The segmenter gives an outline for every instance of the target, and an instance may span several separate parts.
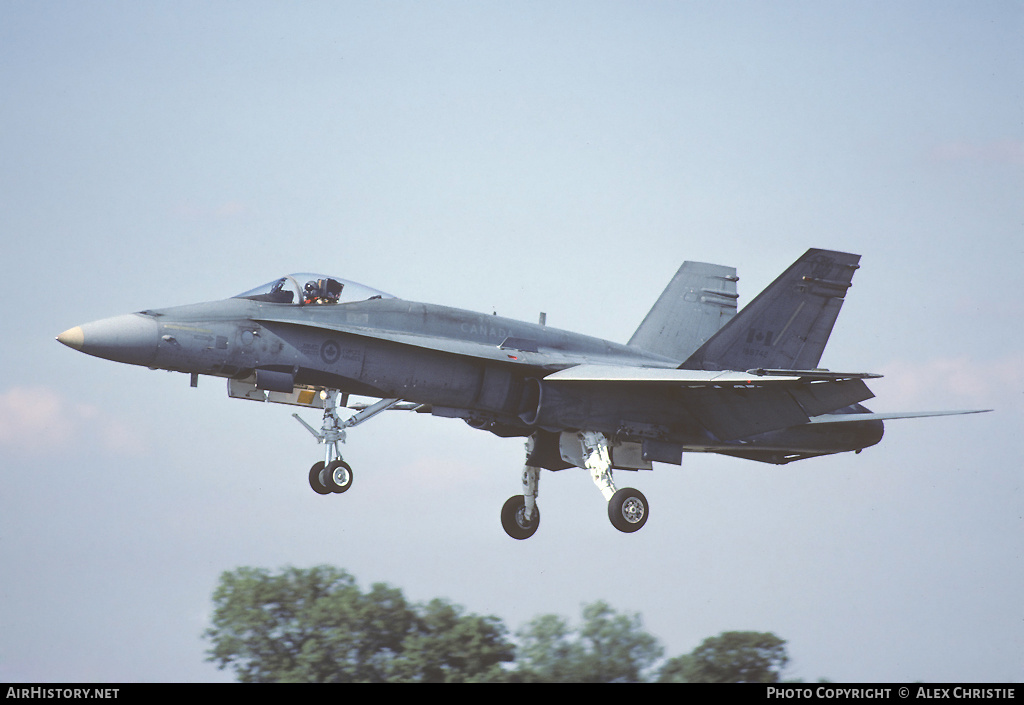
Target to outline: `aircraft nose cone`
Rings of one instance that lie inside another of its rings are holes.
[[[57,336],[57,340],[63,344],[76,350],[81,351],[84,341],[84,335],[81,327],[77,326],[63,332]]]
[[[63,344],[86,354],[123,363],[141,365],[149,365],[155,358],[159,340],[157,322],[151,317],[140,314],[127,314],[77,326],[61,333],[56,339]]]

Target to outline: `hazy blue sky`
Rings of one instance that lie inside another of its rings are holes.
[[[578,619],[580,604],[603,598],[619,611],[638,612],[673,656],[724,630],[771,630],[789,641],[790,678],[848,681],[1019,681],[1024,679],[1024,332],[1024,6],[1019,2],[183,2],[7,2],[0,3],[0,232],[7,281],[0,354],[0,681],[187,681],[231,679],[203,660],[210,598],[221,570],[334,563],[368,584],[388,581],[416,601],[445,596],[475,613],[499,615],[512,630],[545,611]],[[350,433],[346,456],[356,471],[354,488],[344,496],[315,496],[305,475],[322,451],[283,407],[227,399],[223,381],[127,367],[77,354],[53,340],[66,327],[125,312],[223,298],[292,271],[328,271],[407,298],[488,311],[532,321],[544,310],[550,325],[625,342],[683,259],[738,266],[742,305],[810,246],[864,255],[822,365],[878,373],[874,411],[995,407],[994,415],[889,422],[883,443],[860,454],[809,460],[782,468],[694,453],[677,466],[616,478],[648,495],[652,519],[637,535],[621,535],[609,525],[602,497],[582,470],[541,477],[542,527],[529,542],[511,541],[499,526],[499,507],[518,490],[524,444],[475,431],[457,421],[390,413]]]

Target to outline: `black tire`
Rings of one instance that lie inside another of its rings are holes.
[[[620,531],[630,533],[637,531],[644,526],[649,516],[649,506],[647,500],[641,492],[633,488],[624,488],[617,491],[608,502],[608,510],[609,518],[614,527]]]
[[[325,465],[324,461],[320,461],[312,466],[309,473],[309,483],[311,487],[317,494],[324,495],[330,494],[332,491],[321,482],[320,475]]]
[[[351,487],[353,479],[353,474],[350,466],[342,460],[334,460],[328,465],[324,474],[324,485],[329,488],[332,493],[344,493]]]
[[[535,506],[531,519],[528,522],[525,518],[525,497],[517,494],[506,501],[501,511],[501,522],[506,533],[511,537],[518,540],[523,540],[532,536],[536,531],[539,525],[540,517],[539,509]]]

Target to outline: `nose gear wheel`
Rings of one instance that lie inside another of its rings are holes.
[[[343,493],[351,487],[353,479],[353,474],[349,465],[342,460],[338,459],[333,461],[323,470],[324,480],[323,484],[327,487],[334,493]]]

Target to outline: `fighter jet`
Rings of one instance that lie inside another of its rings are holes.
[[[325,447],[324,458],[309,469],[307,482],[320,496],[347,492],[354,474],[340,452],[348,430],[387,410],[401,409],[463,420],[472,427],[501,436],[527,438],[521,493],[510,498],[500,512],[503,529],[516,540],[531,537],[539,527],[538,482],[541,470],[586,469],[606,500],[609,519],[617,530],[628,533],[641,529],[651,515],[648,501],[638,489],[615,486],[613,470],[652,470],[654,462],[680,465],[684,452],[716,453],[774,464],[863,449],[880,442],[886,419],[967,413],[975,411],[872,413],[860,403],[874,397],[864,381],[880,375],[822,370],[818,366],[861,256],[811,248],[738,314],[736,269],[719,265],[685,261],[628,342],[622,344],[548,327],[543,318],[534,323],[402,299],[343,278],[318,274],[291,274],[222,301],[140,311],[73,327],[56,339],[72,349],[108,360],[189,374],[195,387],[201,374],[227,379],[228,397],[323,410],[319,430],[292,414]],[[350,397],[378,399],[362,404]]]

